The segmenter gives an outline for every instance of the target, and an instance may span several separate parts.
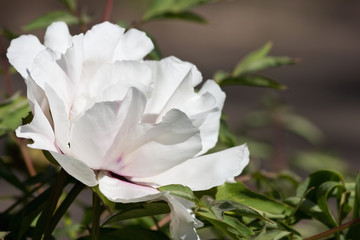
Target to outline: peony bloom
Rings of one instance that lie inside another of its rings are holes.
[[[172,211],[171,233],[174,239],[197,239],[194,227],[201,225],[189,212],[190,205],[186,201],[159,191],[158,187],[170,184],[181,184],[189,187],[193,190],[204,190],[222,184],[240,174],[249,161],[249,152],[245,145],[232,148],[213,154],[203,155],[217,143],[220,117],[225,95],[214,81],[208,79],[197,93],[193,88],[202,81],[202,76],[195,66],[171,56],[160,61],[147,61],[142,59],[154,48],[152,42],[143,32],[133,29],[127,31],[119,26],[106,22],[95,26],[85,34],[71,36],[65,22],[55,22],[47,28],[43,45],[34,35],[24,35],[12,41],[7,53],[10,63],[15,67],[25,80],[27,85],[27,94],[34,117],[31,123],[20,127],[15,131],[18,137],[32,139],[30,147],[49,151],[62,167],[71,175],[88,186],[99,186],[100,192],[112,201],[125,203],[149,200],[161,198],[167,201]]]

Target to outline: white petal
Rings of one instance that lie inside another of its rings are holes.
[[[51,126],[53,123],[52,118],[50,114],[50,109],[48,101],[45,93],[43,89],[39,87],[31,77],[29,77],[25,80],[27,87],[27,97],[29,101],[33,114],[35,110],[34,103],[37,103],[40,107],[42,111],[42,112],[45,116],[50,124]]]
[[[93,169],[101,169],[104,163],[106,153],[112,144],[121,123],[122,116],[118,114],[118,110],[120,103],[114,102],[100,102],[91,107],[83,116],[73,123],[71,131],[70,146],[71,153],[78,159],[84,162]]]
[[[67,111],[70,107],[69,98],[69,79],[64,72],[57,63],[54,53],[49,48],[40,52],[34,60],[30,73],[32,79],[43,89],[45,89],[45,84],[48,84],[56,93],[66,104]]]
[[[102,193],[110,200],[114,202],[120,202],[124,203],[144,201],[151,200],[158,198],[163,194],[156,189],[151,187],[139,185],[129,182],[118,179],[105,174],[102,170],[98,175],[99,188]]]
[[[124,175],[134,177],[147,177],[156,175],[180,163],[193,156],[201,150],[201,141],[198,129],[194,127],[186,115],[180,111],[175,109],[168,112],[168,113],[161,122],[154,127],[148,130],[142,137],[137,140],[137,145],[136,150],[125,156],[124,155],[123,165],[121,169],[121,175]]]
[[[51,114],[53,120],[56,143],[63,153],[69,153],[69,149],[68,142],[69,144],[70,123],[69,114],[64,102],[57,94],[52,87],[45,83],[45,92],[47,96],[49,102]]]
[[[151,79],[151,71],[149,67],[136,61],[122,61],[120,62],[116,62],[112,64],[108,64],[104,65],[98,70],[90,83],[86,92],[89,98],[93,99],[97,102],[104,101],[115,101],[123,99],[130,88],[134,87],[145,93],[149,92],[149,87]]]
[[[125,29],[118,26],[119,25],[112,24],[108,22],[103,22],[92,27],[92,29],[86,32],[84,40],[84,60],[91,62],[112,62],[113,57],[116,46],[118,42],[123,35]]]
[[[116,47],[115,52],[113,57],[113,61],[120,60],[140,60],[144,58],[154,47],[153,43],[149,37],[147,37],[145,33],[136,29],[129,29],[123,36],[119,41]]]
[[[197,154],[200,155],[206,152],[213,147],[214,147],[217,141],[218,137],[219,128],[221,113],[225,98],[225,93],[221,91],[220,87],[213,81],[209,80],[204,84],[199,93],[195,93],[192,85],[194,73],[196,76],[197,69],[193,67],[191,71],[187,75],[170,98],[156,119],[162,118],[164,114],[171,109],[175,108],[180,110],[187,114],[192,121],[194,125],[200,129],[200,135],[202,140],[203,150]]]
[[[157,61],[145,61],[144,63],[151,67],[153,73],[154,85],[154,90],[145,110],[145,114],[154,114],[158,115],[161,111],[187,75],[193,69],[193,65],[189,63],[182,61],[174,57],[170,57]]]
[[[248,163],[249,161],[249,152],[247,147],[245,144],[240,146],[235,147],[219,152],[198,157],[190,159],[174,167],[163,173],[153,177],[143,178],[134,178],[131,180],[141,183],[151,184],[154,186],[162,186],[172,184],[181,184],[190,187],[193,191],[205,190],[223,184],[227,179],[239,175]]]
[[[27,87],[27,95],[32,111],[34,117],[31,123],[19,127],[16,131],[17,137],[31,139],[35,142],[27,146],[34,148],[53,151],[57,151],[55,144],[55,138],[53,130],[51,125],[49,121],[50,118],[49,113],[49,108],[47,100],[45,95],[42,89],[30,78],[26,79]]]
[[[199,94],[195,93],[193,84],[194,76],[199,76],[198,71],[195,66],[191,66],[188,72],[184,77],[181,82],[169,98],[166,103],[163,107],[157,118],[157,122],[170,110],[175,108],[180,110],[187,114],[191,119],[191,116],[198,114],[202,112],[207,111],[213,107],[215,103],[215,99],[209,94],[203,96]]]
[[[193,240],[200,239],[196,232],[195,227],[199,227],[203,226],[202,222],[196,219],[189,208],[186,207],[181,203],[188,200],[178,198],[167,193],[161,198],[166,201],[167,201],[169,205],[171,210],[171,214],[170,231],[172,239],[177,240]],[[188,203],[184,205],[189,205]]]
[[[83,41],[84,35],[80,34],[72,37],[72,47],[68,48],[65,54],[61,55],[61,58],[57,60],[57,63],[69,79],[68,82],[69,88],[68,86],[69,92],[69,102],[73,102],[78,92],[87,86],[86,84],[80,84],[82,74],[83,66]]]
[[[108,151],[104,160],[102,168],[116,173],[122,176],[121,169],[123,163],[122,159],[125,153],[132,150],[135,142],[136,144],[138,137],[142,135],[142,130],[139,123],[146,104],[146,98],[142,92],[135,88],[130,88],[127,95],[121,103],[117,113],[118,119],[112,123],[117,126],[118,131],[114,131],[116,135],[111,146],[109,146]]]
[[[71,106],[71,100],[69,94],[69,79],[57,63],[53,52],[49,49],[45,49],[38,54],[33,63],[31,71],[31,77],[45,92],[49,103],[51,114],[53,120],[56,142],[63,153],[67,153],[69,140],[70,117],[69,113]]]
[[[37,149],[40,149],[52,151],[57,151],[55,144],[55,140],[54,133],[48,121],[42,111],[40,107],[37,103],[34,103],[34,109],[33,111],[34,117],[31,123],[21,126],[16,129],[16,133],[17,137],[31,139],[35,142],[27,146]]]
[[[47,28],[44,39],[44,45],[59,53],[64,54],[68,48],[72,46],[71,37],[68,27],[67,26],[64,22],[54,22]]]
[[[33,35],[23,35],[11,41],[10,47],[8,48],[7,55],[9,61],[22,76],[23,78],[27,78],[27,69],[30,69],[35,58],[41,51],[45,49],[45,46],[41,44],[37,37]]]
[[[215,97],[216,101],[215,105],[212,112],[211,110],[206,117],[204,122],[199,126],[202,141],[203,149],[198,155],[205,153],[216,145],[218,138],[219,131],[220,125],[220,120],[221,114],[225,99],[225,94],[216,83],[212,80],[207,80],[199,92],[199,94],[203,94],[203,96],[208,93]],[[194,118],[190,117],[191,119],[195,119],[195,115]]]
[[[84,163],[76,159],[66,155],[59,153],[50,151],[52,155],[60,165],[64,168],[66,172],[84,184],[88,186],[95,186],[98,184],[94,171],[91,169]]]

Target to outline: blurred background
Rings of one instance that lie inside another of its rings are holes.
[[[321,129],[327,138],[319,147],[336,155],[350,163],[352,173],[358,171],[360,164],[358,157],[359,150],[360,120],[359,104],[360,100],[360,1],[352,0],[345,1],[333,0],[306,1],[298,0],[265,0],[251,1],[239,0],[237,1],[219,1],[195,8],[195,12],[207,19],[207,25],[175,20],[156,20],[145,25],[141,28],[151,34],[158,43],[163,56],[173,55],[183,60],[194,63],[203,74],[205,80],[211,78],[217,70],[230,71],[242,57],[271,40],[274,45],[270,55],[279,56],[287,56],[302,59],[300,64],[265,71],[265,75],[277,80],[289,88],[284,91],[238,86],[223,87],[227,97],[224,110],[231,128],[234,132],[241,131],[242,119],[255,109],[259,108],[261,99],[276,91],[280,100],[294,108],[296,113],[305,117]],[[31,1],[21,0],[0,0],[0,25],[23,35],[22,27],[36,18],[52,10],[65,9],[57,0],[35,0]],[[116,23],[120,20],[130,23],[140,19],[150,1],[140,0],[115,0],[111,17],[111,21]],[[106,1],[92,0],[79,0],[79,5],[93,18],[89,25],[100,22]],[[308,147],[304,143],[294,138],[285,136],[286,147],[299,149]],[[25,93],[24,83],[19,74],[13,74],[12,79],[15,89],[20,89]],[[36,35],[43,41],[44,29],[28,32]],[[75,26],[71,30],[72,34],[78,34],[81,30]],[[0,79],[1,92],[5,91],[4,80]],[[9,42],[3,40],[3,47],[7,49]]]

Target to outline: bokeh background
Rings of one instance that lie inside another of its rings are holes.
[[[182,59],[193,63],[200,69],[205,79],[211,78],[217,69],[231,70],[244,55],[271,40],[274,46],[270,55],[300,58],[302,63],[296,65],[267,71],[263,73],[288,86],[288,90],[279,93],[285,102],[293,106],[298,114],[303,115],[323,130],[327,138],[322,148],[331,151],[350,163],[354,172],[360,168],[358,157],[360,142],[360,114],[359,110],[360,96],[360,1],[322,0],[314,1],[292,0],[264,0],[252,1],[239,0],[235,1],[220,1],[197,7],[194,11],[209,20],[206,25],[174,20],[160,20],[152,22],[142,27],[156,39],[164,56],[174,55]],[[21,27],[49,11],[63,9],[62,5],[55,0],[0,0],[0,26],[8,28],[18,33],[23,33]],[[243,117],[259,105],[259,101],[269,90],[259,88],[241,87],[225,87],[227,98],[224,110],[227,115],[231,128],[236,131]],[[140,19],[150,1],[140,0],[115,0],[111,18],[112,22],[124,21],[129,22]],[[100,22],[104,7],[105,1],[95,0],[80,0],[79,4],[93,17],[92,23]],[[16,74],[11,76],[15,88],[26,92],[20,75]],[[43,40],[44,30],[38,30],[31,33]],[[4,80],[0,79],[1,92],[5,91]],[[72,34],[78,34],[80,30],[76,27],[71,29]],[[3,42],[4,47],[8,46],[9,42]]]

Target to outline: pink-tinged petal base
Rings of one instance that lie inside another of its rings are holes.
[[[154,188],[148,186],[138,185],[137,184],[121,180],[115,177],[110,176],[107,172],[101,171],[98,176],[99,188],[103,195],[107,197],[110,200],[114,202],[119,202],[124,203],[144,201],[152,200],[160,197],[163,193]]]

